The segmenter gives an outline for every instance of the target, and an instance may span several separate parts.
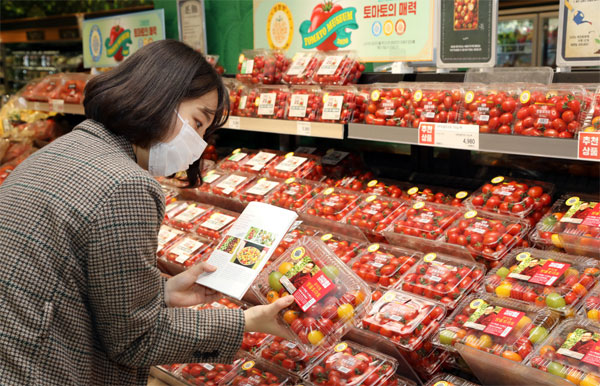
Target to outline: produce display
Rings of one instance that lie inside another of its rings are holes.
[[[314,74],[311,79],[313,83],[321,85],[344,85],[356,83],[366,68],[363,64],[359,63],[354,52],[346,51],[334,51],[332,52],[326,52],[321,56],[319,56],[320,61]]]
[[[406,275],[401,279],[399,287],[404,291],[414,293],[438,301],[443,304],[449,309],[454,309],[459,301],[467,295],[482,279],[484,275],[484,267],[481,263],[469,262],[450,256],[437,253],[428,253],[408,271]]]
[[[407,209],[404,214],[397,219],[389,226],[388,231],[400,234],[432,240],[438,239],[449,226],[457,220],[463,213],[460,209],[449,206],[420,201],[412,204],[412,206]]]
[[[465,298],[459,305],[451,316],[445,320],[441,329],[434,341],[450,350],[454,350],[454,343],[461,343],[472,348],[481,350],[517,362],[521,362],[543,342],[558,321],[558,315],[547,309],[542,309],[505,299],[496,298],[481,294],[476,294]]]
[[[367,237],[374,241],[384,241],[382,233],[387,229],[389,225],[406,212],[407,206],[405,201],[398,200],[391,198],[380,196],[373,195],[361,198],[356,207],[347,215],[343,221],[347,223],[361,228]]]
[[[519,100],[520,90],[507,85],[497,84],[498,85],[480,86],[476,86],[468,89],[465,93],[464,101],[460,113],[459,124],[474,124],[479,125],[479,131],[483,133],[512,134],[512,129],[516,113],[520,106]]]
[[[429,379],[440,371],[444,367],[451,356],[451,353],[443,348],[433,346],[430,340],[425,340],[422,345],[423,347],[411,352],[402,351],[403,355],[409,364],[422,379]]]
[[[584,122],[583,132],[591,132],[600,131],[600,86],[598,86],[594,92],[590,102],[590,108],[587,116]]]
[[[367,109],[367,114],[365,118],[365,123],[370,124],[392,126],[408,127],[413,120],[410,112],[412,100],[412,91],[409,84],[372,84]]]
[[[455,84],[447,83],[432,83],[420,85],[424,87],[418,89],[414,88],[412,109],[410,113],[412,120],[409,126],[415,128],[419,127],[420,122],[458,123],[458,117],[459,107],[463,98],[463,90]]]
[[[225,86],[229,92],[230,102],[230,115],[235,116],[239,115],[239,106],[240,104],[244,87],[242,83],[234,79],[228,78],[222,78],[223,82]],[[247,97],[243,99],[244,106],[242,106],[242,110],[245,106]]]
[[[458,207],[462,207],[469,194],[467,191],[456,191],[451,189],[436,187],[422,187],[414,186],[406,190],[406,194],[407,198],[416,201],[421,201],[432,202],[438,204],[443,204]]]
[[[161,260],[176,266],[175,270],[179,269],[182,270],[193,265],[198,262],[206,260],[212,252],[214,246],[212,241],[189,234],[176,241],[169,247],[164,249],[160,257]]]
[[[194,202],[185,201],[181,201],[178,205],[183,205],[187,204],[187,206],[180,212],[167,220],[169,224],[176,228],[187,231],[191,231],[204,217],[213,207],[203,204]]]
[[[261,49],[255,50],[245,50],[239,55],[238,72],[235,79],[248,84],[275,84],[280,83],[284,73],[289,69],[290,61],[283,53],[276,51],[272,51]]]
[[[408,270],[411,267],[422,257],[420,253],[399,247],[383,244],[375,243],[363,250],[358,256],[347,263],[355,273],[369,284],[386,288],[394,286]]]
[[[532,249],[520,249],[512,252],[504,261],[503,265],[490,271],[484,281],[486,291],[501,298],[509,298],[543,307],[547,307],[566,316],[573,316],[590,289],[597,284],[600,273],[600,264],[596,261],[588,258]]]
[[[320,122],[337,123],[362,122],[361,115],[361,110],[357,108],[359,99],[362,106],[362,97],[357,94],[357,88],[345,86],[328,86],[322,88],[322,106],[318,116]]]
[[[362,191],[363,193],[373,195],[373,194],[377,195],[390,197],[395,198],[406,198],[406,195],[400,187],[398,183],[394,181],[383,181],[374,179],[368,182],[366,187]]]
[[[596,286],[589,293],[583,301],[581,307],[579,311],[580,316],[591,320],[596,322],[600,322],[600,287]]]
[[[305,154],[296,154],[291,152],[287,154],[279,156],[266,166],[264,173],[269,176],[285,180],[292,177],[319,181],[323,175],[323,169],[318,157]]]
[[[323,353],[321,350],[317,350],[313,353],[306,352],[301,346],[294,342],[289,341],[279,337],[276,337],[263,347],[257,355],[257,356],[278,366],[288,371],[298,374],[302,373],[307,367]]]
[[[289,101],[285,115],[288,120],[309,121],[316,122],[321,114],[323,99],[322,90],[318,87],[308,85],[306,86],[295,86],[291,87]]]
[[[321,236],[321,239],[332,252],[347,265],[351,260],[357,256],[367,247],[367,243],[361,240],[346,236],[328,233]]]
[[[45,77],[40,81],[32,85],[32,87],[26,87],[21,94],[24,99],[31,101],[48,102],[50,98],[50,95],[57,95],[59,89],[62,87],[63,79],[61,74],[54,74]]]
[[[310,84],[313,77],[316,72],[320,67],[323,61],[322,54],[318,52],[299,52],[294,55],[290,66],[282,78],[283,84],[300,85]]]
[[[341,221],[355,208],[356,208],[361,197],[359,194],[342,189],[334,188],[327,188],[320,193],[307,203],[302,212],[312,216],[315,216],[334,221]]]
[[[323,185],[313,181],[298,179],[292,177],[285,180],[284,183],[274,190],[272,194],[268,198],[268,202],[273,205],[288,209],[292,209],[299,210],[305,206],[309,201],[323,190]]]
[[[283,181],[278,179],[273,179],[262,177],[250,184],[241,192],[239,197],[242,202],[247,203],[251,202],[256,201],[260,202],[267,201],[268,196],[283,185]]]
[[[156,254],[161,257],[164,253],[165,249],[169,248],[173,243],[184,237],[185,233],[184,231],[170,227],[166,225],[162,225],[159,231],[158,236],[158,244]]]
[[[286,113],[290,96],[290,91],[287,86],[275,85],[266,85],[257,87],[257,96],[255,101],[249,100],[246,102],[251,104],[254,103],[258,109],[252,111],[256,115],[249,115],[252,117],[261,118],[284,119],[286,118]]]
[[[198,225],[195,231],[198,235],[206,237],[214,240],[218,240],[227,232],[239,215],[238,213],[219,208],[213,207],[198,223]]]
[[[220,384],[226,377],[236,366],[240,365],[240,358],[235,363],[230,365],[220,364],[196,363],[183,365],[176,373],[180,374],[183,379],[194,385],[206,386]]]
[[[56,88],[48,93],[48,100],[62,100],[68,104],[81,104],[83,101],[83,95],[86,84],[90,77],[88,74],[78,73],[66,73],[62,75],[62,81],[59,87]]]
[[[536,350],[534,355],[529,359],[528,364],[533,367],[567,380],[576,385],[589,386],[600,384],[600,345],[598,341],[600,337],[600,325],[583,319],[572,319],[563,322],[552,332],[550,336],[540,348]]]
[[[253,174],[241,172],[235,172],[233,173],[226,173],[212,183],[210,185],[211,192],[216,195],[232,198],[237,197],[241,191],[252,183],[257,178]]]

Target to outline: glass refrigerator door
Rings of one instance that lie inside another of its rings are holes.
[[[558,13],[554,12],[550,13],[544,13],[540,14],[540,35],[539,39],[540,45],[540,65],[554,67],[556,66],[556,54],[558,30]]]
[[[537,14],[530,14],[526,15],[504,16],[499,17],[498,26],[497,65],[505,67],[514,67],[535,66],[537,63]]]

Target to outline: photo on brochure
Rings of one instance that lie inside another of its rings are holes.
[[[241,266],[252,269],[257,269],[262,259],[268,251],[269,249],[261,245],[249,242],[245,242],[245,244],[239,248],[237,252],[230,261]]]

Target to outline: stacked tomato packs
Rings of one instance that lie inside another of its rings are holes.
[[[257,87],[257,97],[254,102],[257,108],[252,110],[251,117],[263,118],[282,119],[286,118],[286,112],[290,95],[290,91],[286,86],[274,85],[262,86]],[[252,103],[251,99],[246,103]]]
[[[367,109],[367,114],[365,118],[365,123],[369,124],[393,126],[408,127],[414,118],[411,115],[412,92],[409,84],[375,84],[371,86]]]
[[[265,167],[263,173],[269,176],[285,180],[293,177],[319,181],[323,176],[323,168],[318,157],[308,154],[295,154],[293,151],[285,155],[281,155],[275,158],[272,163]]]
[[[373,179],[368,182],[366,187],[361,191],[366,194],[385,196],[395,198],[407,198],[401,187],[401,184],[395,181],[383,180],[377,180]]]
[[[298,379],[286,372],[277,369],[269,363],[260,361],[256,361],[252,359],[246,359],[245,361],[234,368],[219,385],[225,386],[252,386],[256,385],[283,386],[289,386],[298,384]]]
[[[61,100],[65,103],[70,104],[80,104],[83,100],[83,91],[87,82],[90,77],[88,74],[78,73],[65,73],[63,74],[57,74],[49,75],[38,82],[31,83],[23,90],[21,95],[27,100],[45,102],[50,102],[53,100]]]
[[[358,94],[356,88],[348,86],[327,86],[322,88],[322,106],[319,117],[319,121],[331,123],[341,123],[345,124],[351,122],[360,123],[364,118],[364,111],[357,106],[364,106],[364,97]]]
[[[321,85],[344,85],[357,83],[365,68],[363,64],[359,63],[354,52],[350,51],[334,51],[332,52],[326,52],[320,57],[320,62],[317,70],[312,79],[313,83]]]
[[[294,55],[291,65],[282,79],[283,83],[294,85],[300,85],[309,84],[312,82],[312,78],[321,65],[322,61],[321,53],[313,52],[299,52]]]
[[[321,112],[323,105],[323,97],[321,89],[317,86],[305,85],[307,86],[293,86],[290,90],[290,96],[286,115],[288,120],[310,121],[314,122],[318,121],[318,117],[321,116]]]
[[[233,224],[239,215],[238,213],[215,207],[206,214],[199,223],[195,231],[199,235],[211,239],[216,240],[220,239]]]
[[[370,245],[365,249],[356,257],[347,263],[355,273],[369,284],[379,286],[384,288],[393,287],[416,262],[421,259],[422,255],[418,252],[390,245],[376,243]]]
[[[600,384],[600,335],[600,324],[577,318],[568,320],[559,325],[541,347],[529,359],[528,364],[533,367],[565,379],[576,385],[583,386],[595,386]]]
[[[465,93],[464,102],[461,109],[459,124],[478,124],[481,133],[512,134],[512,128],[517,109],[520,108],[519,101],[519,90],[507,85],[496,84],[498,85],[480,86],[475,86],[469,89]]]
[[[366,239],[360,239],[337,234],[328,233],[321,236],[321,241],[323,241],[330,251],[332,251],[343,263],[347,264],[354,258],[360,254],[367,246]]]
[[[269,196],[268,201],[270,204],[285,208],[298,210],[302,208],[314,197],[323,190],[323,185],[313,181],[298,179],[294,177],[290,177]]]
[[[346,215],[352,211],[357,206],[360,199],[360,195],[356,193],[342,189],[334,188],[327,188],[315,197],[307,204],[303,210],[303,213],[311,216],[315,216],[334,221],[342,221]]]
[[[370,195],[361,199],[355,208],[345,217],[344,222],[351,225],[357,226],[364,232],[367,237],[373,241],[384,241],[383,233],[393,221],[406,212],[407,208],[406,202],[399,200],[382,196]]]
[[[596,322],[600,322],[600,286],[596,286],[591,290],[582,303],[579,313],[580,316],[591,320]]]
[[[429,186],[414,186],[406,190],[407,198],[412,200],[419,201],[434,202],[432,203],[449,205],[457,207],[462,207],[466,198],[470,196],[467,191],[457,191],[453,189]]]
[[[255,201],[260,202],[266,201],[270,194],[283,185],[283,181],[278,179],[274,179],[263,177],[255,181],[243,190],[240,194],[240,199],[243,203],[247,203]]]
[[[238,72],[236,79],[248,84],[275,84],[280,83],[283,75],[287,70],[290,64],[290,60],[282,53],[277,51],[260,50],[244,50],[239,57]]]
[[[265,167],[275,160],[276,156],[281,154],[280,152],[271,150],[258,150],[241,149],[237,148],[230,155],[221,161],[218,165],[218,169],[229,171],[242,171],[248,173],[261,173]]]
[[[458,219],[464,212],[458,208],[421,201],[412,204],[403,216],[401,216],[391,224],[387,230],[393,233],[432,240],[437,240],[450,225]]]
[[[593,93],[590,102],[590,108],[587,116],[584,122],[583,132],[591,132],[600,131],[600,86],[598,86]]]
[[[158,253],[159,258],[166,266],[171,274],[176,274],[199,262],[206,260],[212,252],[214,247],[214,241],[191,234],[186,234],[175,241],[171,243],[169,247],[164,246]]]
[[[413,92],[413,109],[411,112],[412,121],[409,127],[417,128],[421,122],[458,123],[458,117],[459,107],[461,103],[463,92],[462,88],[450,83],[430,83],[426,84],[421,84],[421,89],[418,89]]]

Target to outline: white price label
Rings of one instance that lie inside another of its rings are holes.
[[[277,94],[275,93],[262,93],[259,98],[258,115],[274,115],[274,108],[276,100]]]
[[[298,121],[297,124],[297,135],[306,136],[311,136],[311,122]]]
[[[297,53],[294,57],[291,65],[286,75],[295,76],[302,74],[310,61],[314,54],[310,53]]]
[[[333,75],[344,58],[344,55],[337,55],[335,56],[327,56],[324,60],[322,64],[317,72],[318,75]]]
[[[235,116],[229,116],[227,126],[232,129],[240,129],[240,118]]]
[[[304,118],[306,116],[307,106],[309,95],[305,94],[294,94],[291,96],[291,100],[289,112],[289,116],[292,117]]]
[[[42,106],[40,102],[34,102],[33,105],[33,110],[42,110]]]
[[[58,113],[63,113],[64,111],[64,100],[60,99],[51,99],[50,102],[50,110],[51,110]]]
[[[336,120],[340,119],[343,104],[344,96],[328,96],[324,104],[322,118],[328,120]]]
[[[418,140],[418,144],[423,145],[470,150],[479,150],[479,125],[468,125],[437,123],[421,122],[419,126]]]

